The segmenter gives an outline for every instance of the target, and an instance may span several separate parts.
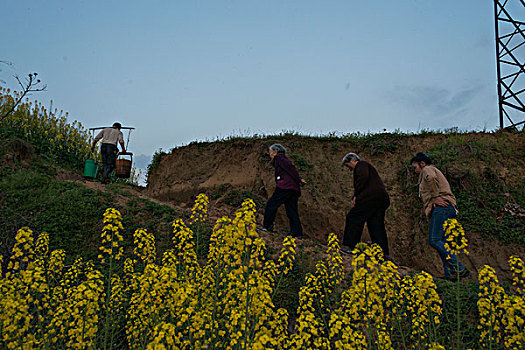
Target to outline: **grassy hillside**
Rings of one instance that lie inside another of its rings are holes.
[[[98,252],[99,238],[102,227],[102,215],[107,207],[116,207],[122,212],[123,218],[125,243],[125,247],[132,244],[134,230],[140,227],[148,229],[168,241],[171,230],[171,223],[177,212],[172,207],[141,198],[135,187],[123,184],[113,184],[97,189],[88,188],[80,175],[73,172],[67,172],[68,180],[57,180],[57,174],[63,174],[64,171],[54,165],[43,164],[36,160],[30,164],[17,164],[13,167],[3,166],[0,170],[0,254],[7,256],[14,243],[14,232],[26,225],[36,232],[47,232],[50,236],[50,249],[66,249],[69,259],[79,256],[89,259],[96,257]]]
[[[140,189],[122,182],[106,186],[91,186],[99,182],[84,181],[82,175],[84,162],[90,155],[91,138],[88,132],[80,123],[68,121],[67,113],[46,110],[40,103],[23,103],[17,107],[14,113],[0,123],[0,255],[7,256],[13,246],[15,234],[21,227],[27,226],[37,233],[48,232],[50,236],[50,249],[61,248],[67,250],[70,263],[77,255],[89,259],[97,256],[100,232],[102,228],[102,215],[107,207],[115,207],[122,211],[125,226],[126,247],[132,244],[134,230],[140,227],[154,231],[165,240],[160,240],[165,247],[171,232],[170,224],[176,214],[176,209],[144,198],[140,194]],[[6,90],[0,90],[0,114],[9,109],[16,99]]]

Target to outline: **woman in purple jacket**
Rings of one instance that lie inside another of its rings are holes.
[[[283,204],[285,205],[286,213],[289,219],[291,235],[296,238],[302,238],[303,234],[298,212],[298,199],[301,194],[300,186],[306,184],[306,181],[300,177],[295,167],[289,158],[285,156],[286,150],[281,144],[273,144],[269,149],[269,154],[272,160],[275,170],[276,188],[273,194],[266,204],[263,226],[263,230],[271,230],[273,225],[278,208]]]

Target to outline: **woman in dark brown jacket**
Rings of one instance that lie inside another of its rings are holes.
[[[360,241],[365,222],[366,222],[371,239],[373,243],[377,243],[382,249],[386,258],[389,254],[388,240],[384,223],[385,213],[390,204],[390,200],[383,183],[377,171],[370,163],[363,161],[354,153],[349,153],[342,159],[342,165],[347,167],[353,171],[354,194],[352,200],[352,207],[346,217],[346,221],[343,242],[344,247],[341,250],[345,253],[350,253]]]

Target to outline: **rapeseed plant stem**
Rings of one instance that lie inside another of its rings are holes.
[[[395,318],[398,329],[400,331],[402,340],[403,348],[406,349],[407,349],[407,343],[406,345],[405,335],[401,326],[399,318],[396,316]]]
[[[106,281],[105,320],[104,328],[103,349],[111,349],[113,343],[108,339],[113,331],[113,311],[110,307],[110,304],[112,297],[113,266],[114,260],[119,260],[122,255],[122,248],[119,248],[119,241],[123,240],[122,236],[119,233],[119,229],[122,229],[121,216],[120,212],[112,208],[108,208],[104,214],[104,225],[102,236],[102,240],[103,246],[100,247],[102,254],[107,253],[109,261],[107,267]],[[101,255],[99,256],[103,265],[106,259]],[[108,246],[104,246],[105,242]]]
[[[329,328],[325,318],[323,307],[320,301],[320,297],[318,296],[319,297],[315,299],[317,304],[318,308],[317,308],[322,320],[324,328],[327,334],[329,333]]]
[[[249,276],[250,272],[249,269],[246,269],[244,275],[245,282],[246,300],[245,317],[244,336],[244,340],[243,349],[247,350],[246,349],[246,348],[248,341],[248,322],[249,318],[250,302],[250,289]],[[251,248],[251,244],[248,248],[245,244],[245,249],[249,251],[247,253],[248,259],[250,256]]]
[[[461,329],[461,325],[460,304],[460,298],[459,287],[460,279],[459,264],[459,260],[457,260],[456,269],[456,276],[457,278],[456,283],[456,315],[457,319],[456,340],[456,346],[458,350],[460,349]]]
[[[369,313],[370,315],[368,301],[369,297],[367,289],[367,280],[365,277],[364,282],[364,287],[365,303],[365,307],[367,326],[366,330],[367,336],[366,336],[368,347],[369,350],[372,349],[371,338],[371,333],[370,328],[371,330],[370,321]]]
[[[456,346],[459,350],[461,335],[460,297],[459,290],[460,287],[459,254],[462,253],[468,254],[467,248],[468,244],[464,230],[460,223],[455,219],[447,219],[443,225],[443,229],[445,233],[445,238],[446,240],[445,247],[449,253],[456,256],[456,264],[455,268],[456,276],[456,315],[457,319],[456,340]]]
[[[489,350],[492,350],[493,329],[492,320],[491,321],[489,327]],[[492,309],[493,307],[491,303],[490,307],[490,311],[489,314],[492,314],[493,310]]]
[[[108,274],[106,277],[107,281],[106,296],[106,302],[105,307],[106,311],[105,326],[104,341],[103,345],[104,349],[108,349],[108,343],[107,345],[108,337],[108,332],[110,327],[110,310],[109,306],[111,291],[111,277],[113,272],[112,269],[113,257],[112,255],[109,257]],[[111,349],[112,342],[110,345],[109,345]]]

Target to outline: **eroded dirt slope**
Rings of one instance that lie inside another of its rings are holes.
[[[305,235],[324,244],[328,233],[335,232],[341,237],[346,213],[350,208],[350,199],[352,195],[352,173],[340,165],[341,159],[348,151],[356,152],[365,160],[370,161],[378,170],[384,181],[391,198],[391,206],[387,212],[386,224],[393,258],[400,264],[427,271],[437,276],[442,274],[441,264],[436,252],[427,244],[427,232],[428,224],[422,213],[421,204],[417,195],[417,179],[408,163],[412,155],[421,150],[428,152],[442,164],[442,169],[457,192],[470,190],[468,184],[476,179],[497,182],[506,193],[506,203],[502,203],[502,212],[494,214],[504,216],[503,210],[510,206],[515,209],[512,215],[523,215],[524,211],[513,194],[523,186],[525,163],[525,144],[523,132],[516,134],[501,133],[495,134],[476,133],[466,134],[454,134],[410,135],[387,134],[363,138],[317,138],[288,135],[258,139],[241,139],[211,143],[199,143],[175,149],[169,154],[163,155],[158,166],[150,175],[146,195],[179,206],[190,206],[196,194],[204,192],[212,199],[212,203],[218,213],[231,213],[235,208],[232,198],[247,194],[253,197],[259,205],[259,219],[261,224],[264,204],[275,188],[272,166],[267,155],[267,148],[274,143],[282,143],[288,150],[288,155],[294,162],[302,176],[308,181],[298,204]],[[462,258],[468,267],[475,272],[484,264],[489,264],[497,269],[504,280],[510,277],[506,259],[513,253],[525,257],[525,248],[521,245],[507,245],[494,240],[489,240],[479,232],[469,232],[471,256]],[[280,231],[287,231],[287,221],[283,207],[279,212],[276,224]],[[366,230],[362,240],[369,240]],[[475,205],[483,205],[482,200]],[[518,221],[523,226],[523,218]]]

